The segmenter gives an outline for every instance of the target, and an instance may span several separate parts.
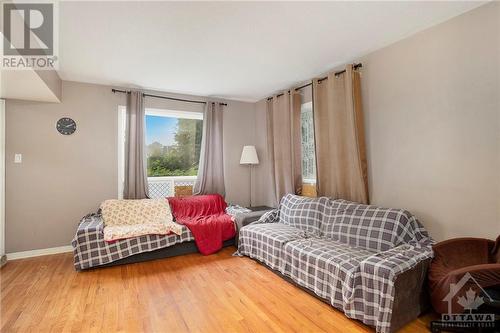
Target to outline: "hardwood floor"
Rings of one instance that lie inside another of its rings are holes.
[[[285,281],[261,265],[248,258],[231,257],[235,249],[231,247],[209,257],[195,254],[129,265],[99,269],[85,272],[74,272],[71,253],[61,254],[9,262],[0,271],[1,296],[0,327],[2,332],[212,332],[372,332],[372,329],[346,317],[340,312]],[[430,316],[425,316],[406,326],[401,332],[425,332]]]

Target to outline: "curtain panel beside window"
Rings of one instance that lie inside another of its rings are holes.
[[[275,207],[286,193],[292,193],[300,194],[302,185],[301,135],[301,95],[294,91],[289,92],[291,93],[286,92],[280,96],[275,96],[270,100],[267,101],[267,112],[268,150],[276,202],[274,202]]]
[[[317,168],[317,187],[318,195],[344,199],[362,203],[369,203],[366,152],[363,115],[361,101],[360,73],[353,69],[353,65],[348,65],[344,73],[336,75],[332,73],[328,75],[328,79],[321,81],[317,79],[313,80],[313,94]]]
[[[143,92],[137,91],[131,91],[127,96],[126,121],[125,155],[124,186],[124,191],[123,195],[124,199],[141,199],[148,198],[148,192],[147,171],[145,155],[145,113]]]
[[[196,195],[203,194],[210,194],[217,193],[225,197],[224,169],[223,162],[223,107],[220,103],[208,102],[207,101],[204,116],[203,133],[201,145],[200,161],[198,171],[197,179],[192,193]]]

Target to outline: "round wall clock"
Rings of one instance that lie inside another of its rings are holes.
[[[73,134],[76,130],[76,122],[72,119],[67,117],[63,117],[57,121],[56,128],[61,134],[65,135],[69,135]]]

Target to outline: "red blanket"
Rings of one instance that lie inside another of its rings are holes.
[[[216,252],[222,248],[223,241],[233,238],[235,235],[235,228],[230,216],[225,213],[227,205],[222,196],[215,194],[210,195],[204,195],[180,198],[170,197],[168,199],[171,209],[177,223],[184,224],[192,233],[199,251],[204,255],[208,255]]]

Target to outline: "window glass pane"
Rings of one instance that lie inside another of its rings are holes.
[[[316,165],[315,156],[314,133],[312,102],[306,102],[301,105],[301,121],[302,143],[302,175],[304,183],[315,183],[316,179]]]
[[[203,121],[199,119],[189,119],[176,117],[152,115],[146,115],[146,142],[147,164],[148,177],[177,176],[196,176],[197,174],[200,155]]]

